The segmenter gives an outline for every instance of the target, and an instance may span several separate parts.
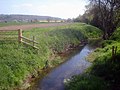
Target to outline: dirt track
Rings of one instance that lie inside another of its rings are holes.
[[[14,25],[8,26],[0,27],[0,31],[9,30],[19,30],[17,29],[28,30],[34,28],[43,28],[50,27],[59,26],[63,26],[71,23],[49,23],[47,24],[36,24],[22,25]]]

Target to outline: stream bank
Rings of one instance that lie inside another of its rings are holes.
[[[65,62],[53,69],[49,71],[49,69],[47,73],[47,74],[37,81],[36,86],[35,84],[33,89],[33,87],[31,88],[28,89],[30,90],[64,90],[64,83],[65,79],[67,79],[74,75],[77,75],[83,73],[85,70],[86,69],[92,64],[86,60],[86,56],[91,52],[94,50],[91,46],[87,45],[85,46],[78,51],[80,52],[77,52],[74,54]]]

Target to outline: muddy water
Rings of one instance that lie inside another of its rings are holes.
[[[64,90],[64,80],[71,77],[71,76],[83,73],[85,70],[87,68],[92,64],[85,59],[88,54],[93,51],[93,48],[88,45],[85,46],[81,49],[83,50],[80,50],[77,54],[73,56],[66,62],[59,66],[54,69],[49,73],[41,80],[38,82],[37,90]]]

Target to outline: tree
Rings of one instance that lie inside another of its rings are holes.
[[[93,15],[93,21],[92,19],[93,24],[95,22],[97,22],[98,25],[104,32],[103,38],[106,39],[108,39],[112,34],[115,30],[120,22],[120,0],[89,0],[91,1],[90,5],[91,3],[92,7],[91,11]]]
[[[82,15],[77,16],[79,17],[73,19],[74,22],[82,22],[81,19]]]
[[[47,20],[49,23],[51,20],[51,18],[48,17]]]

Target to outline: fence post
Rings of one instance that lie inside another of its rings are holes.
[[[114,46],[112,46],[112,59],[114,59]]]
[[[18,29],[18,40],[20,44],[22,41],[22,29]]]
[[[116,52],[116,47],[114,46],[112,46],[112,58],[114,61]]]
[[[33,36],[33,48],[35,45],[35,36]]]
[[[117,50],[117,46],[112,46],[112,60],[115,60],[116,58]]]
[[[117,52],[117,45],[115,48],[115,56]]]

